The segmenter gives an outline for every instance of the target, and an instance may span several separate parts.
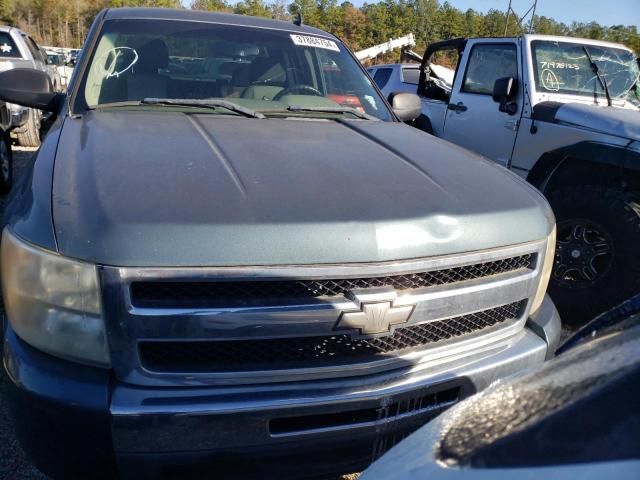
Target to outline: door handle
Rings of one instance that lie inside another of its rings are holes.
[[[448,104],[447,107],[448,110],[452,110],[458,113],[462,112],[467,111],[467,107],[461,102],[456,103],[458,104]]]

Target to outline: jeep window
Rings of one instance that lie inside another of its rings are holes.
[[[377,86],[381,89],[387,84],[389,80],[392,73],[392,68],[379,68],[376,72],[373,78]]]
[[[21,58],[21,55],[16,45],[11,37],[8,33],[4,32],[0,32],[0,58]]]
[[[428,70],[428,76],[425,81],[425,88],[422,94],[428,98],[445,102],[448,102],[451,94],[453,79],[454,75],[450,75],[451,78],[447,78],[444,72],[451,71],[457,72],[461,57],[457,48],[446,47],[432,52],[426,66]]]
[[[517,70],[517,52],[514,44],[479,44],[472,47],[462,87],[462,92],[490,95],[492,94],[495,80],[505,77],[518,77]]]
[[[535,40],[531,42],[536,89],[538,92],[567,94],[585,96],[604,96],[604,91],[592,69],[583,48],[586,47],[593,61],[598,67],[600,75],[607,84],[612,99],[623,99],[640,106],[639,88],[640,78],[640,73],[636,56],[629,50],[597,45],[588,45],[576,43]]]
[[[31,54],[34,60],[45,63],[45,59],[42,54],[37,44],[28,35],[23,35],[25,43]]]
[[[309,109],[348,107],[382,120],[389,120],[393,117],[373,87],[369,78],[341,42],[309,34],[302,35],[283,30],[181,21],[114,20],[106,22],[91,58],[75,106],[77,111],[109,104],[139,102],[149,97],[187,100],[224,99],[255,111],[264,112],[267,116],[285,112],[292,105]],[[299,110],[297,116],[336,116],[346,113]],[[211,113],[231,114],[223,109],[210,109]]]
[[[419,68],[410,68],[402,67],[402,79],[403,83],[406,83],[414,85],[418,85],[419,81],[420,72]]]
[[[63,64],[61,56],[57,54],[47,54],[47,59],[49,64],[57,66],[62,66]]]

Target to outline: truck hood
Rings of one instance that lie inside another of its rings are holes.
[[[575,103],[557,104],[553,102],[543,102],[534,106],[534,113],[541,110],[547,109],[552,113],[548,119],[555,122],[585,128],[600,133],[616,136],[631,140],[640,140],[640,114],[637,110]]]
[[[52,211],[59,251],[65,255],[104,264],[123,266],[205,266],[321,264],[399,260],[479,250],[543,239],[550,231],[553,217],[543,197],[510,172],[467,151],[399,123],[297,119],[256,119],[206,114],[111,110],[90,112],[80,118],[66,118],[56,156],[52,196]]]

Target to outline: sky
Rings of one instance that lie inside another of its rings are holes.
[[[640,0],[538,0],[536,14],[546,16],[565,23],[575,21],[587,23],[594,20],[605,26],[617,25],[622,24],[626,26],[633,25],[640,27]],[[454,6],[464,11],[470,8],[484,13],[491,8],[506,11],[508,4],[508,0],[449,0]],[[533,3],[533,0],[512,0],[512,7],[519,16],[523,15]],[[351,0],[354,5],[359,6],[363,4],[365,0]],[[191,4],[191,0],[180,0],[185,7]],[[376,3],[378,0],[366,0],[368,3]],[[233,0],[229,3],[236,3]],[[440,0],[442,4],[445,0]]]
[[[605,26],[624,24],[625,26],[632,25],[640,26],[640,0],[537,0],[536,15],[543,15],[568,24],[574,21],[587,23],[594,20]],[[505,11],[508,6],[508,0],[449,0],[454,6],[464,11],[470,8],[484,13],[492,8]],[[533,4],[533,0],[512,0],[512,8],[521,17]]]

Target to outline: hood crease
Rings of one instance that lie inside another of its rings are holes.
[[[207,132],[198,119],[198,118],[191,115],[185,114],[191,124],[214,154],[230,177],[233,181],[238,190],[245,200],[247,197],[247,190],[239,174],[228,157],[225,154],[223,150]]]
[[[397,150],[391,147],[385,142],[380,141],[380,139],[363,130],[356,125],[347,121],[342,120],[338,120],[339,123],[353,132],[372,142],[381,148],[392,154],[429,181],[433,185],[439,189],[441,193],[449,195],[449,192],[444,189],[434,178],[408,157]]]

